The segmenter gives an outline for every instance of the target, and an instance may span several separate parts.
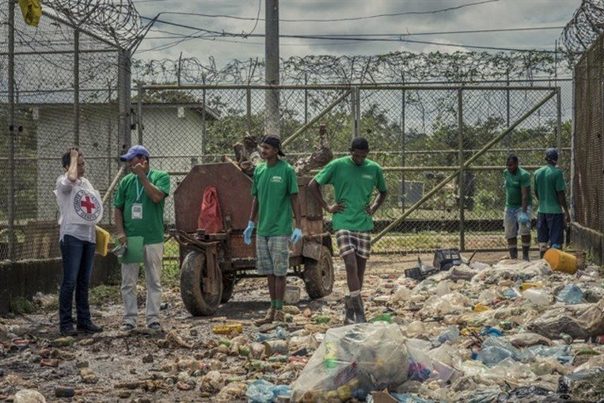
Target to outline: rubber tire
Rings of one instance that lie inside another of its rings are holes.
[[[202,279],[206,269],[205,253],[197,251],[191,251],[185,257],[181,266],[180,285],[181,297],[186,308],[193,316],[209,316],[214,314],[219,307],[222,296],[222,275],[219,269],[217,273],[217,293],[215,297],[210,299],[208,295],[203,295]]]
[[[303,277],[307,293],[311,299],[316,299],[324,297],[332,293],[334,281],[334,271],[331,252],[328,247],[322,245],[322,252],[320,262],[309,258],[305,258],[304,263],[304,270]]]
[[[222,282],[223,286],[222,291],[221,303],[223,303],[223,304],[228,302],[232,296],[234,289],[236,281],[234,277],[226,276],[224,276]]]

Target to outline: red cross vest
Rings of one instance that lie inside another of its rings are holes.
[[[67,196],[63,203],[59,202],[61,206],[62,220],[64,223],[75,224],[84,224],[93,225],[97,223],[102,219],[103,213],[103,207],[102,200],[98,191],[93,188],[89,181],[84,178],[80,178],[80,180],[72,187],[71,191]]]

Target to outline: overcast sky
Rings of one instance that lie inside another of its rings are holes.
[[[280,35],[295,34],[347,34],[409,34],[450,31],[541,27],[562,27],[569,21],[581,0],[339,0],[280,0]],[[264,34],[264,20],[255,21],[260,6],[260,19],[265,17],[265,0],[192,0],[183,2],[179,0],[133,0],[140,14],[146,17],[153,17],[160,13],[159,19],[173,23],[207,30],[224,32]],[[210,55],[215,58],[219,67],[234,59],[264,58],[264,41],[263,37],[200,39],[185,40],[174,35],[201,35],[196,30],[156,22],[139,48],[136,57],[147,59],[178,58],[182,51],[183,57],[197,57],[204,63]],[[281,38],[280,54],[282,58],[310,55],[373,55],[396,51],[428,52],[433,51],[453,52],[462,48],[433,44],[417,44],[398,42],[364,42]],[[561,28],[548,30],[462,34],[406,35],[406,39],[441,43],[529,49],[552,49],[561,32]],[[282,20],[317,19],[328,20],[384,14],[435,11],[454,7],[461,7],[449,11],[368,18],[352,21],[306,22],[288,22]],[[216,14],[251,18],[251,20],[196,16],[191,13]],[[169,14],[176,11],[184,14]]]

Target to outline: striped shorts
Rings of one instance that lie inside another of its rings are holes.
[[[258,274],[263,275],[285,276],[287,273],[289,265],[289,236],[272,236],[270,237],[257,235],[256,240],[256,266]]]
[[[356,255],[364,259],[368,259],[371,252],[371,241],[369,233],[365,232],[358,232],[346,230],[338,230],[336,233],[336,238],[341,258],[351,253],[356,253]]]

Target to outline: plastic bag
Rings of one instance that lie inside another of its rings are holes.
[[[573,284],[567,284],[558,294],[556,298],[558,301],[563,302],[569,304],[577,304],[584,303],[584,293],[580,288]]]
[[[604,299],[596,304],[589,304],[567,305],[564,307],[551,309],[533,321],[528,325],[528,329],[551,339],[555,339],[560,338],[562,333],[567,334],[574,338],[584,338],[604,334]]]
[[[216,233],[223,230],[223,225],[217,189],[213,186],[209,186],[204,191],[198,219],[198,224],[197,228],[205,230],[206,233]]]
[[[546,306],[552,304],[552,299],[551,295],[546,292],[545,290],[537,288],[530,288],[525,290],[522,294],[523,297],[528,300],[533,304],[540,306]]]
[[[246,392],[246,396],[249,400],[247,401],[254,403],[269,403],[277,401],[278,398],[283,397],[288,397],[292,394],[288,385],[276,385],[261,379],[255,381],[249,385]]]
[[[364,399],[370,391],[398,386],[407,380],[408,366],[408,355],[404,337],[398,325],[381,322],[345,326],[328,330],[321,345],[313,355],[299,377],[292,386],[294,400],[316,401],[334,399],[347,400],[353,398]]]
[[[534,354],[539,356],[546,357],[551,357],[556,358],[559,362],[563,364],[572,362],[574,357],[571,352],[571,349],[569,345],[545,346],[540,345],[538,346],[529,347],[529,351]]]

